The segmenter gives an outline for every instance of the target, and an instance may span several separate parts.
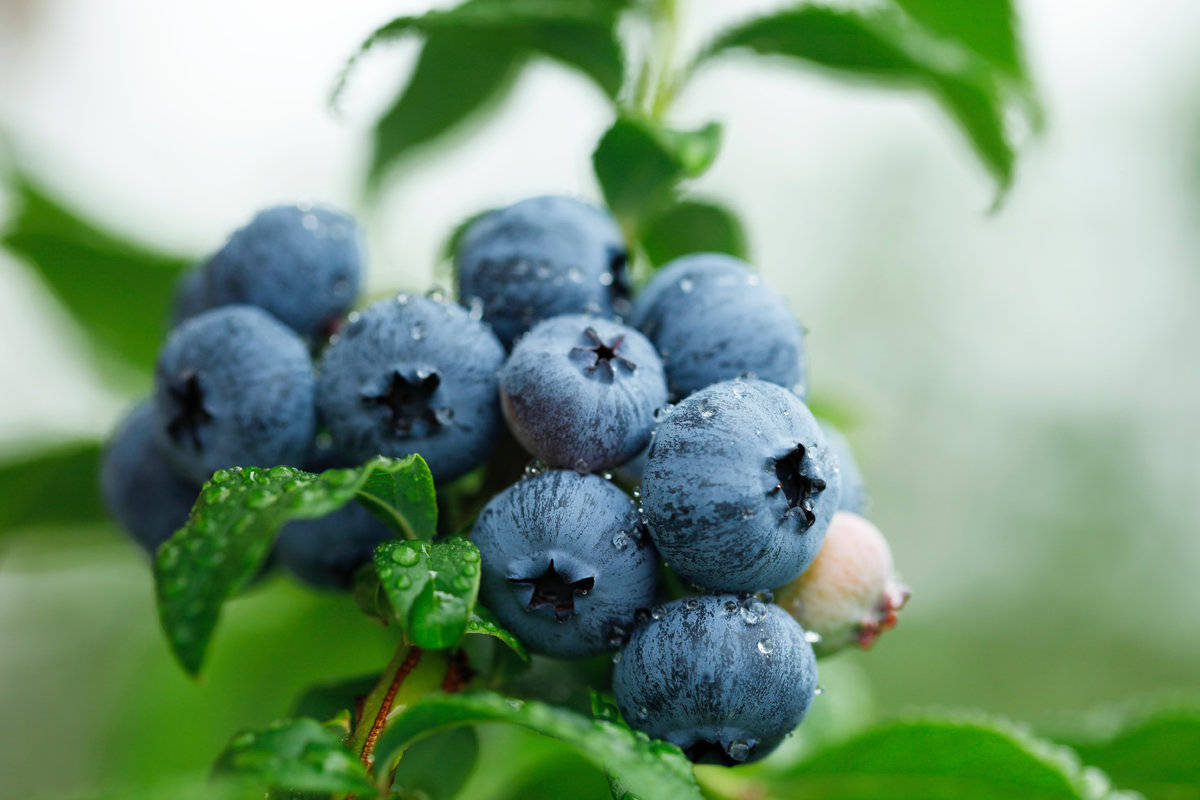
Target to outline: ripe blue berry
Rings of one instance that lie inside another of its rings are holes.
[[[307,205],[288,205],[268,208],[258,213],[244,228],[238,229],[204,267],[211,304],[251,304],[262,308],[305,337],[315,338],[327,335],[357,300],[363,273],[363,250],[358,226],[352,217],[330,209]]]
[[[817,664],[802,627],[776,606],[728,594],[680,599],[653,611],[649,620],[634,631],[613,672],[613,693],[624,718],[634,727],[679,746],[693,762],[732,765],[759,760],[771,752],[803,719],[817,688]]]
[[[376,545],[395,537],[395,533],[359,503],[351,502],[337,511],[320,518],[293,521],[287,524],[279,534],[275,550],[279,563],[302,580],[317,587],[342,589],[350,586],[356,570],[370,558]]]
[[[705,588],[724,591],[755,591],[783,585],[797,576],[815,557],[838,502],[840,482],[831,451],[810,411],[795,395],[777,385],[757,380],[736,380],[715,384],[684,399],[658,426],[648,455],[641,492],[651,534],[663,558],[683,577]]]
[[[185,523],[200,487],[180,476],[166,458],[157,440],[155,411],[151,402],[145,401],[136,406],[121,423],[113,435],[103,455],[100,474],[102,495],[111,514],[143,549],[153,554],[161,544]]]
[[[472,540],[480,549],[484,566],[480,590],[482,602],[532,651],[558,657],[579,657],[616,649],[633,626],[638,609],[648,608],[654,599],[657,579],[657,560],[643,533],[635,504],[620,489],[598,476],[551,469],[526,478],[497,495],[485,508],[474,525]]]
[[[846,437],[830,423],[823,421],[818,421],[839,468],[841,489],[839,502],[837,510],[863,514],[867,505],[867,494],[864,480],[850,444]]]
[[[677,399],[717,382],[744,376],[755,377],[792,389],[804,397],[806,377],[803,331],[780,296],[762,284],[745,263],[731,256],[707,253],[680,257],[656,273],[635,300],[631,322],[653,342],[662,356],[672,397]]]
[[[486,325],[471,318],[460,305],[404,294],[375,304],[353,319],[322,355],[318,388],[318,406],[338,451],[358,464],[378,454],[398,457],[417,452],[423,456],[437,481],[451,481],[484,461],[501,426],[495,375],[504,358],[504,349]]]
[[[614,322],[584,315],[566,315],[541,322],[518,342],[500,374],[501,403],[511,431],[524,447],[550,465],[586,472],[617,466],[635,456],[648,443],[656,410],[666,403],[666,388],[662,365],[652,345],[639,332]]]
[[[307,348],[300,338],[262,309],[235,305],[212,309],[184,322],[171,333],[158,358],[155,376],[155,401],[160,437],[168,455],[191,480],[202,482],[218,469],[236,466],[269,466],[301,463],[309,451],[315,434],[314,375]]]
[[[619,227],[606,212],[585,203],[563,196],[545,196],[528,199],[486,214],[468,228],[457,253],[456,268],[459,297],[465,302],[476,298],[482,302],[484,317],[507,347],[539,321],[554,316],[581,312],[607,316],[614,312],[614,302],[628,294],[626,270],[627,252]]]

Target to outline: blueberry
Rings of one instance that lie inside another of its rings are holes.
[[[814,559],[838,502],[840,483],[833,456],[812,414],[795,395],[777,385],[757,380],[735,380],[715,384],[684,399],[658,426],[649,453],[642,484],[642,497],[650,532],[662,556],[681,576],[701,586],[721,591],[754,591],[773,588],[791,581]]]
[[[651,344],[637,331],[614,322],[584,315],[567,315],[542,322],[520,340],[500,373],[500,394],[502,407],[512,433],[525,448],[551,466],[572,468],[582,472],[611,468],[630,459],[646,446],[655,422],[654,413],[666,403],[666,387],[661,363]]]
[[[839,502],[837,510],[863,514],[867,505],[867,494],[864,480],[850,444],[843,434],[828,422],[818,420],[822,431],[839,467],[841,489]]]
[[[897,577],[890,548],[882,533],[869,521],[853,512],[839,511],[833,518],[820,551],[813,563],[802,575],[776,593],[779,604],[807,629],[821,637],[813,647],[819,655],[829,655],[851,644],[868,649],[882,633],[894,627],[897,621],[896,612],[903,608],[912,592]]]
[[[779,295],[765,286],[744,262],[727,255],[707,253],[679,257],[657,273],[635,299],[631,320],[658,348],[665,366],[672,397],[680,398],[714,383],[742,376],[752,376],[789,388],[804,397],[806,377],[803,331]]]
[[[379,454],[398,457],[416,452],[423,456],[438,482],[452,481],[481,463],[488,455],[501,426],[495,373],[504,360],[504,349],[486,325],[471,318],[463,307],[425,297],[403,294],[394,299],[378,302],[353,319],[322,355],[318,385],[318,406],[336,447],[348,458],[359,463]]]
[[[173,304],[171,325],[173,327],[211,307],[208,296],[206,275],[202,269],[197,267],[189,270],[181,275],[176,284]]]
[[[650,619],[634,631],[613,672],[613,691],[619,708],[630,725],[679,746],[693,762],[733,765],[758,760],[770,753],[803,719],[817,688],[817,664],[803,629],[777,606],[728,594],[680,599],[653,611]]]
[[[161,544],[186,522],[200,488],[178,474],[161,449],[156,435],[157,425],[154,407],[150,401],[144,401],[136,406],[121,423],[113,435],[103,455],[100,473],[101,491],[109,511],[143,549],[153,554]]]
[[[205,265],[209,297],[213,305],[248,304],[264,308],[301,335],[312,339],[328,335],[357,299],[363,274],[363,250],[359,228],[353,218],[343,213],[318,206],[290,205],[267,208],[257,214],[246,226],[234,232],[226,244]]]
[[[300,463],[309,452],[315,435],[314,378],[311,360],[303,340],[264,311],[250,306],[232,305],[207,311],[181,324],[170,335],[158,358],[155,376],[155,402],[160,438],[168,455],[189,478],[200,483],[218,469],[234,466],[269,466]]]
[[[471,538],[481,551],[484,567],[480,590],[482,602],[532,651],[558,657],[580,657],[616,649],[634,625],[636,612],[652,604],[657,583],[657,560],[643,532],[636,506],[620,489],[597,475],[580,475],[572,471],[547,470],[520,481],[493,498],[476,520]]]
[[[484,317],[507,347],[539,321],[557,315],[583,312],[607,316],[613,313],[615,304],[628,294],[626,263],[628,255],[619,227],[606,212],[580,201],[560,196],[545,196],[528,199],[488,213],[469,226],[458,249],[456,269],[459,297],[466,302],[475,298],[482,302]]]
[[[375,546],[396,536],[393,531],[358,502],[351,502],[335,512],[319,518],[293,521],[287,524],[280,533],[276,545],[276,553],[279,563],[302,580],[317,587],[340,589],[348,588],[357,569],[370,559]]]

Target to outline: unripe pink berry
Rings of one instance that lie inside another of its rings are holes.
[[[839,511],[832,519],[821,549],[810,567],[796,579],[776,592],[776,602],[788,611],[806,630],[822,637],[813,646],[818,655],[825,656],[853,643],[867,649],[881,633],[896,625],[896,612],[902,608],[910,595],[910,590],[896,578],[890,547],[876,525],[853,512]]]

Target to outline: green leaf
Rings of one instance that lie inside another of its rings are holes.
[[[285,466],[266,469],[240,468],[219,471],[205,484],[186,524],[160,547],[154,566],[160,621],[176,659],[189,674],[197,675],[224,603],[256,576],[268,556],[279,529],[289,520],[322,517],[356,498],[404,536],[431,537],[436,529],[436,508],[433,483],[426,463],[414,454],[403,459],[379,457],[356,469],[329,470],[318,476]]]
[[[710,123],[694,131],[669,130],[656,122],[641,118],[621,116],[602,136],[592,156],[593,167],[609,207],[627,229],[638,230],[643,220],[671,203],[676,186],[686,178],[695,178],[704,173],[715,159],[720,146],[721,130],[717,123]]]
[[[312,686],[305,690],[296,700],[292,708],[291,715],[295,717],[307,717],[325,722],[334,718],[344,711],[354,713],[357,702],[368,695],[377,682],[379,677],[376,673]]]
[[[785,780],[772,784],[772,793],[791,798],[866,798],[885,797],[895,800],[968,797],[981,799],[1074,800],[1108,796],[1108,783],[1094,770],[1084,771],[1071,751],[1038,739],[1004,722],[960,719],[927,719],[886,723],[833,747],[821,751],[788,772]]]
[[[909,14],[937,35],[958,41],[1015,79],[1026,81],[1026,70],[1018,37],[1016,13],[1011,0],[893,0]]]
[[[503,628],[489,610],[481,606],[476,605],[467,622],[466,633],[492,636],[504,643],[524,661],[529,663],[530,657],[524,645],[510,632]]]
[[[480,554],[474,544],[458,536],[437,543],[398,540],[382,543],[375,548],[374,562],[382,590],[391,607],[391,618],[414,645],[425,649],[445,649],[457,644],[466,631],[478,592],[480,577]]]
[[[627,791],[647,800],[700,800],[701,796],[689,763],[678,748],[665,742],[650,739],[609,721],[592,719],[568,710],[534,701],[523,701],[488,692],[477,691],[453,695],[431,695],[418,702],[388,725],[376,745],[377,764],[390,764],[414,743],[435,732],[460,726],[489,722],[502,722],[522,727],[569,744],[589,761],[604,770]]]
[[[372,158],[368,175],[369,186],[377,187],[387,170],[414,147],[436,139],[485,107],[499,101],[511,86],[523,59],[519,51],[487,33],[443,31],[427,37],[415,67],[406,85],[375,126]]]
[[[455,8],[396,18],[374,32],[351,58],[334,88],[335,101],[359,58],[378,45],[412,35],[425,36],[425,45],[409,82],[376,127],[376,148],[369,178],[376,185],[384,170],[412,147],[443,135],[476,110],[501,96],[530,55],[543,55],[578,70],[593,80],[612,99],[619,93],[624,77],[624,54],[615,32],[616,18],[627,2],[620,0],[470,0]]]
[[[336,732],[311,719],[294,719],[276,722],[266,728],[239,733],[220,756],[213,768],[214,778],[228,778],[287,791],[354,793],[367,797],[373,796],[374,788],[367,777],[366,768],[345,746]]]
[[[1149,800],[1172,800],[1176,798],[1200,798],[1200,706],[1167,706],[1120,715],[1120,722],[1103,735],[1058,739],[1074,748],[1084,762],[1104,770],[1122,788],[1139,791]]]
[[[669,207],[644,222],[639,237],[643,248],[654,267],[660,266],[680,256],[702,252],[716,252],[746,258],[748,249],[744,230],[740,221],[729,209],[709,201],[683,200]]]
[[[454,262],[456,258],[463,239],[467,232],[474,223],[486,216],[494,209],[487,209],[469,216],[454,227],[442,247],[442,256],[446,261]]]
[[[188,259],[167,255],[131,242],[88,221],[49,195],[28,176],[17,172],[11,176],[15,213],[9,221],[0,242],[44,280],[49,289],[86,331],[88,340],[100,346],[103,350],[147,371],[152,367],[168,318],[168,310],[178,275],[192,263]]]
[[[107,515],[99,493],[98,481],[101,446],[94,442],[79,442],[59,446],[0,464],[0,533],[23,528],[90,524],[104,521]]]
[[[804,5],[752,20],[719,35],[700,55],[697,64],[730,50],[745,48],[764,55],[785,56],[852,76],[924,89],[947,109],[967,137],[980,159],[994,176],[1003,191],[1011,181],[1016,156],[1004,125],[1004,112],[1010,100],[999,83],[997,71],[985,61],[951,41],[935,39],[896,8],[878,8],[864,11]]]
[[[479,749],[478,737],[472,728],[458,728],[428,738],[414,744],[399,762],[394,773],[392,797],[405,800],[420,798],[424,800],[451,800],[456,797],[475,767]]]

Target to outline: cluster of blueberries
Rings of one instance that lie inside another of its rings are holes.
[[[633,296],[622,232],[606,212],[570,198],[547,195],[489,212],[470,224],[458,243],[455,267],[459,304],[440,295],[401,294],[354,313],[364,262],[360,231],[350,217],[324,208],[300,205],[265,209],[179,284],[174,325],[158,357],[153,398],[135,408],[116,432],[104,459],[101,482],[112,513],[151,552],[185,521],[200,484],[222,467],[287,464],[313,470],[357,464],[377,455],[422,454],[440,486],[485,465],[506,430],[534,459],[523,477],[491,499],[473,524],[472,539],[483,555],[482,601],[532,652],[570,659],[614,651],[613,695],[629,724],[680,746],[693,760],[737,764],[766,756],[801,721],[818,687],[814,645],[829,652],[854,639],[864,644],[889,625],[907,594],[894,579],[888,545],[865,518],[863,484],[843,437],[814,418],[805,404],[804,332],[781,299],[741,260],[718,254],[687,255],[666,266]],[[324,518],[288,523],[276,543],[277,562],[311,584],[342,587],[390,531],[356,503]],[[669,567],[690,596],[664,603],[664,565]]]

